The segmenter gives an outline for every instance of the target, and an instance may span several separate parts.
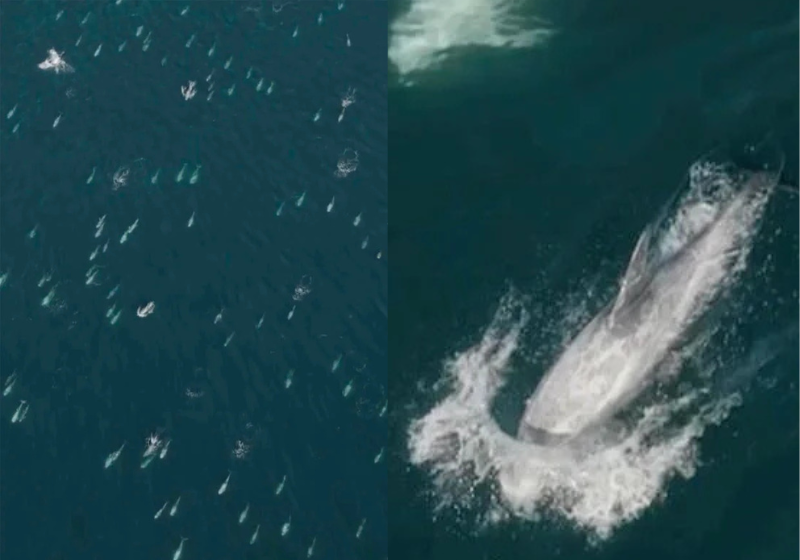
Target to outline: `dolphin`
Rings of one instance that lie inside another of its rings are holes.
[[[661,363],[686,337],[689,330],[730,283],[743,259],[747,257],[763,209],[778,183],[780,172],[739,171],[734,179],[740,187],[729,192],[713,203],[706,201],[682,202],[668,224],[667,233],[672,234],[672,244],[657,242],[658,221],[647,226],[640,235],[621,280],[617,296],[589,322],[569,344],[546,373],[527,402],[517,433],[519,440],[546,446],[558,446],[602,427],[651,384]]]

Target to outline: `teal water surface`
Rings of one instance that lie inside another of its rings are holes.
[[[108,2],[1,2],[0,13],[0,370],[4,393],[0,406],[0,557],[7,560],[62,559],[384,558],[386,547],[385,471],[379,457],[386,444],[387,229],[385,4],[354,2]],[[56,73],[38,68],[54,48],[75,71]],[[337,173],[338,162],[358,154],[358,166],[347,174]],[[157,456],[145,455],[151,435],[160,440]],[[350,90],[356,98],[342,117],[342,99]]]
[[[599,543],[565,519],[545,514],[541,519],[486,522],[484,502],[440,508],[441,496],[428,469],[410,463],[409,428],[446,394],[442,362],[476,343],[510,285],[531,298],[531,317],[520,352],[530,365],[526,378],[514,385],[492,413],[507,432],[513,430],[525,397],[557,354],[546,330],[559,321],[567,299],[576,297],[595,311],[614,288],[638,236],[682,183],[691,164],[710,150],[743,146],[769,138],[787,157],[781,181],[796,188],[798,181],[798,15],[796,3],[775,0],[765,3],[693,2],[649,3],[602,0],[598,2],[525,2],[519,9],[547,21],[556,31],[546,43],[525,50],[473,46],[453,50],[442,63],[415,74],[411,87],[396,67],[390,70],[390,277],[390,373],[389,551],[392,556],[424,560],[541,559],[790,559],[798,556],[798,420],[797,376],[798,196],[784,189],[769,204],[750,262],[722,328],[737,359],[719,355],[733,374],[764,340],[776,341],[775,356],[741,392],[743,401],[724,422],[703,434],[697,470],[692,476],[668,481],[661,498]],[[395,4],[393,18],[401,18],[413,3]],[[493,488],[478,487],[465,492],[492,496]]]

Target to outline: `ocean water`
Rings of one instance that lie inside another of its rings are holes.
[[[389,37],[390,232],[389,505],[389,554],[402,558],[449,560],[524,558],[789,559],[798,554],[798,193],[798,9],[790,2],[745,3],[529,2],[412,0],[393,4]],[[624,370],[634,379],[660,339],[679,334],[670,350],[658,355],[652,383],[626,385],[636,398],[616,407],[585,437],[560,448],[516,438],[527,400],[539,388],[569,405],[559,412],[565,420],[600,404],[584,395],[601,378]],[[645,269],[657,279],[645,294],[694,303],[699,316],[681,323],[673,305],[646,316],[629,314],[611,339],[580,332],[615,300],[623,279],[634,283],[640,266],[628,266],[638,240],[646,229],[653,233]],[[752,197],[743,182],[765,168],[784,185]],[[701,251],[707,265],[686,266]],[[609,344],[623,355],[606,354]]]
[[[385,493],[387,318],[387,144],[386,5],[368,2],[3,2],[0,8],[0,275],[0,377],[3,383],[0,436],[0,556],[5,559],[152,558],[384,558],[387,543]],[[53,48],[67,66],[40,68]]]

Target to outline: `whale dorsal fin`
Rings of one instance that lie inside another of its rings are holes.
[[[612,318],[631,301],[637,297],[646,283],[646,271],[648,260],[647,256],[652,236],[652,227],[648,226],[639,237],[623,278],[619,293],[613,307],[611,314]]]

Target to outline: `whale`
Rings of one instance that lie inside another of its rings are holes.
[[[546,372],[528,400],[518,425],[517,436],[521,441],[546,446],[560,446],[613,423],[615,416],[653,384],[668,356],[692,335],[692,329],[732,283],[746,258],[766,204],[778,186],[780,171],[754,171],[736,170],[734,184],[717,192],[708,192],[692,201],[680,204],[671,217],[666,206],[659,218],[646,226],[639,236],[620,281],[617,293],[572,339]]]

